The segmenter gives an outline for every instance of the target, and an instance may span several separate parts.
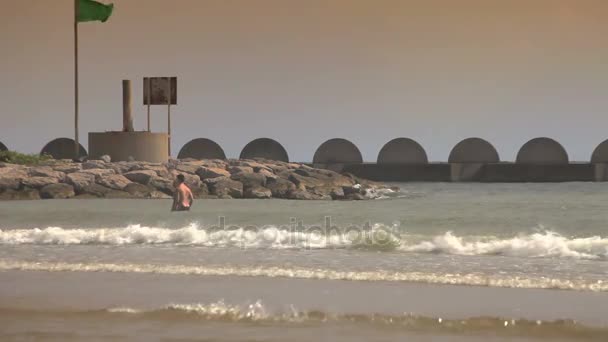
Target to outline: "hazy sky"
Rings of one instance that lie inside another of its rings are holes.
[[[115,12],[108,22],[80,24],[81,139],[86,148],[88,131],[121,130],[121,79],[133,79],[135,127],[142,130],[146,125],[141,86],[143,76],[178,76],[179,105],[173,109],[173,154],[192,138],[207,137],[219,143],[230,157],[236,157],[247,142],[260,137],[272,137],[284,145],[292,160],[310,161],[316,148],[328,138],[340,137],[352,140],[361,150],[365,160],[374,162],[381,147],[394,137],[411,137],[423,145],[432,161],[446,160],[451,148],[464,137],[479,136],[493,143],[503,160],[513,160],[519,147],[532,137],[549,136],[561,142],[574,160],[588,160],[595,146],[608,137],[608,0],[123,0],[114,0]],[[25,152],[37,152],[51,139],[62,136],[73,137],[73,0],[0,0],[0,140],[10,148]],[[166,130],[166,108],[153,108],[153,130]]]

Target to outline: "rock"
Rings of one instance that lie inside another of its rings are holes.
[[[128,192],[119,190],[111,189],[110,191],[105,194],[105,198],[116,199],[127,199],[132,198],[134,197],[130,194]]]
[[[12,177],[0,176],[0,191],[2,190],[6,190],[10,189],[15,190],[19,189],[21,184],[21,179]]]
[[[246,173],[246,174],[253,173],[254,171],[252,167],[246,166],[230,166],[228,170],[232,175]]]
[[[42,188],[50,184],[54,184],[59,182],[57,178],[49,177],[29,177],[22,180],[23,185],[31,188],[38,189]]]
[[[4,191],[0,191],[0,200],[39,200],[40,198],[39,191],[35,189],[27,188],[23,188],[25,189],[19,190],[8,189]]]
[[[229,196],[233,198],[241,198],[243,195],[243,184],[237,181],[233,180],[228,177],[217,177],[215,178],[205,179],[204,181],[207,185],[209,189],[209,193],[218,197]]]
[[[138,170],[136,171],[131,171],[124,174],[124,178],[125,177],[131,181],[134,182],[141,184],[148,184],[150,180],[154,177],[158,177],[158,175],[156,171],[150,170]]]
[[[112,190],[104,186],[94,183],[91,184],[83,188],[82,193],[83,194],[91,195],[99,198],[103,197]]]
[[[95,182],[95,175],[89,173],[83,172],[74,172],[76,173],[71,173],[66,176],[66,182],[74,187],[75,191],[80,194],[84,192],[84,188],[90,185]]]
[[[259,186],[255,186],[257,187],[246,187],[243,192],[243,198],[260,199],[268,199],[272,197],[272,193],[269,189]]]
[[[265,179],[271,178],[275,179],[279,177],[273,173],[273,172],[266,169],[255,170],[254,168],[254,172],[265,176],[267,178]]]
[[[148,183],[148,185],[149,185],[155,189],[164,193],[170,196],[172,196],[175,190],[173,186],[173,181],[165,178],[157,177],[152,177]]]
[[[96,180],[97,183],[101,185],[105,186],[111,189],[119,190],[123,190],[125,187],[131,183],[131,181],[122,175],[107,175],[109,176],[104,176],[97,179]]]
[[[358,193],[352,193],[345,196],[345,199],[350,200],[363,200],[367,199],[364,194]]]
[[[152,187],[137,183],[130,183],[125,187],[124,191],[125,191],[130,195],[133,197],[138,198],[147,198],[149,197],[151,192],[155,191]]]
[[[179,171],[182,173],[192,174],[196,174],[198,170],[200,167],[200,165],[185,163],[181,163],[176,166],[175,170]]]
[[[306,191],[294,190],[296,191],[292,191],[288,194],[287,198],[297,200],[313,200],[317,198],[313,194]]]
[[[241,182],[246,187],[266,187],[266,178],[263,174],[257,173],[244,173],[240,172],[238,173],[232,174],[230,178],[237,181]]]
[[[92,169],[105,169],[107,168],[107,164],[102,160],[91,160],[87,161],[82,164],[82,168],[85,170]]]
[[[111,157],[108,155],[102,155],[99,159],[105,162],[106,163],[110,163],[111,161]]]
[[[81,171],[82,169],[81,164],[75,163],[71,163],[67,164],[61,164],[53,166],[52,169],[59,172],[64,172],[62,173],[68,174]]]
[[[118,174],[123,174],[128,172],[131,171],[131,165],[127,163],[123,162],[118,162],[120,163],[111,163],[108,168],[113,170]]]
[[[295,184],[288,180],[281,178],[267,178],[266,186],[271,192],[274,197],[281,198],[289,198],[290,193],[296,190]]]
[[[54,178],[58,180],[63,180],[65,177],[65,173],[53,170],[51,167],[47,166],[43,166],[41,167],[36,167],[30,168],[29,172],[30,176],[37,177],[47,177]]]
[[[172,196],[169,195],[160,191],[153,190],[155,191],[150,192],[149,198],[152,199],[172,199]]]
[[[112,175],[116,174],[115,170],[111,169],[85,169],[80,172],[90,174],[96,177],[96,179],[110,175]]]
[[[75,196],[74,188],[70,185],[65,183],[59,183],[55,184],[51,184],[44,187],[40,190],[40,197],[44,199],[61,199],[70,198]]]
[[[195,198],[207,198],[209,195],[209,191],[208,187],[205,183],[201,183],[199,187],[193,188],[191,188],[192,193]]]
[[[221,177],[230,177],[230,172],[224,169],[212,167],[208,167],[202,166],[197,169],[196,173],[200,178],[202,180],[211,179]]]

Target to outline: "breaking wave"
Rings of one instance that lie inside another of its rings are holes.
[[[509,238],[456,236],[451,231],[434,237],[412,235],[399,233],[392,227],[376,224],[368,230],[334,230],[329,232],[312,229],[297,231],[270,226],[258,229],[205,229],[194,224],[180,229],[170,229],[132,225],[125,228],[69,229],[60,228],[0,230],[0,245],[113,245],[117,246],[170,244],[186,246],[288,249],[342,249],[346,248],[421,253],[431,253],[461,255],[498,255],[520,257],[556,257],[593,260],[608,260],[608,238],[598,236],[578,238],[571,238],[549,231],[520,235]]]
[[[260,301],[240,305],[228,304],[223,301],[212,303],[171,304],[155,309],[144,309],[121,307],[89,311],[49,311],[18,309],[0,309],[0,315],[23,316],[29,318],[43,316],[60,317],[65,320],[72,318],[89,318],[97,322],[107,322],[106,317],[128,317],[131,323],[133,319],[176,322],[201,321],[254,324],[270,325],[287,325],[291,327],[302,325],[309,326],[319,324],[352,324],[391,328],[417,332],[434,332],[469,335],[490,333],[500,336],[540,336],[548,338],[602,338],[608,336],[608,329],[604,328],[586,326],[571,320],[542,321],[538,320],[508,319],[497,317],[478,317],[454,320],[437,317],[428,317],[407,313],[399,315],[368,313],[337,313],[318,310],[301,311],[292,305],[283,310],[271,310]]]
[[[173,275],[222,276],[257,277],[302,279],[327,280],[404,282],[449,285],[464,285],[515,288],[552,289],[603,292],[608,292],[608,283],[601,280],[593,281],[578,279],[564,279],[535,276],[524,277],[495,274],[490,275],[475,273],[442,273],[378,271],[343,271],[317,268],[249,267],[217,266],[219,267],[205,266],[138,264],[43,262],[35,262],[4,260],[0,259],[0,271],[9,271],[14,270],[23,271],[68,272],[102,272]]]

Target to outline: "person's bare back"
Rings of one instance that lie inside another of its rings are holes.
[[[180,173],[175,180],[174,185],[176,189],[175,193],[172,207],[172,211],[189,211],[192,205],[193,201],[193,195],[190,189],[185,183],[185,177]]]

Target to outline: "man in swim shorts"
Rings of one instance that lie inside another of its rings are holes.
[[[185,183],[185,178],[183,174],[179,174],[176,178],[174,185],[175,188],[174,199],[172,207],[172,211],[189,211],[191,206],[193,202],[193,196],[191,191]]]

